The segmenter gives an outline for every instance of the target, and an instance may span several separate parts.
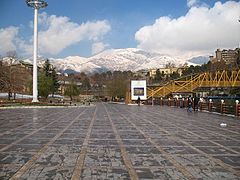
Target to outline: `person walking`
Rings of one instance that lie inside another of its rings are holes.
[[[140,105],[141,100],[139,96],[138,95],[137,103],[139,107]]]
[[[191,97],[191,96],[190,94],[187,101],[188,105],[187,112],[192,112],[192,107],[193,101]]]
[[[199,101],[200,98],[196,96],[194,96],[193,101],[193,107],[194,111],[198,111],[198,107]]]

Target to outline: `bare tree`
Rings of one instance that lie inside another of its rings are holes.
[[[31,73],[29,69],[19,63],[20,62],[16,63],[17,59],[17,55],[15,51],[9,51],[7,54],[8,59],[9,57],[9,61],[7,63],[3,63],[1,60],[0,67],[0,91],[3,92],[7,92],[8,94],[8,99],[10,100],[13,93],[15,99],[17,91],[19,93],[27,92],[26,91],[28,82],[31,77]]]

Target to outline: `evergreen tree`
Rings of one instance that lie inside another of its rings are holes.
[[[162,81],[163,77],[159,69],[157,69],[155,78],[154,79],[155,82],[159,82]]]
[[[44,64],[43,69],[44,75],[49,78],[50,78],[52,83],[50,85],[49,83],[50,93],[52,93],[52,97],[56,91],[57,93],[57,91],[59,87],[58,79],[57,78],[57,74],[55,69],[50,63],[48,59],[47,59]]]
[[[176,79],[180,77],[180,74],[177,72],[172,72],[174,73],[170,74],[171,79]]]
[[[38,77],[38,87],[39,95],[42,97],[47,98],[49,94],[50,94],[52,89],[51,89],[53,82],[51,78],[51,77],[46,76],[45,72],[41,72],[39,76]]]
[[[57,74],[55,70],[55,68],[53,68],[52,71],[51,76],[50,76],[52,80],[51,92],[53,96],[55,92],[57,92],[60,85],[59,86]]]
[[[48,59],[47,58],[44,64],[43,69],[43,70],[45,74],[45,76],[50,76],[52,72],[51,64],[50,63]]]

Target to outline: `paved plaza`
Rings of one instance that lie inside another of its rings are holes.
[[[163,106],[131,106],[115,104],[100,103],[95,106],[66,108],[38,108],[0,109],[0,179],[100,179],[196,179],[212,179],[216,180],[227,179],[240,179],[240,119],[215,114],[198,112],[188,113],[185,109]],[[222,122],[227,123],[227,127],[219,127]]]

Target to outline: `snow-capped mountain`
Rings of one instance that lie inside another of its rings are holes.
[[[162,54],[149,52],[134,48],[128,48],[126,49],[114,49],[106,50],[94,56],[88,58],[76,56],[71,56],[61,59],[49,58],[51,64],[56,67],[57,70],[63,72],[67,71],[74,72],[81,72],[90,73],[94,72],[115,71],[117,70],[122,71],[127,71],[129,70],[134,72],[135,71],[146,69],[152,69],[161,68],[165,67],[168,63],[174,64],[177,66],[184,65],[182,64],[187,63],[190,65],[198,65],[182,59],[172,57],[168,55],[164,55]],[[38,66],[42,66],[45,61],[45,58],[39,56],[38,61]],[[24,62],[31,63],[33,59],[25,59]]]
[[[210,60],[209,57],[210,56],[197,56],[199,57],[194,57],[191,59],[187,61],[193,63],[198,64],[202,64],[206,63]]]
[[[62,71],[67,70],[72,70],[78,72],[90,72],[95,70],[96,69],[100,68],[100,67],[91,62],[88,58],[81,57],[77,56],[70,56],[63,59],[50,59],[51,64],[57,68],[57,69]]]
[[[116,70],[123,71],[131,70],[132,71],[137,71],[142,69],[146,69],[159,68],[165,67],[165,64],[172,63],[178,66],[185,63],[187,61],[167,56],[169,55],[164,55],[156,53],[152,53],[137,49],[133,48],[126,49],[113,49],[104,51],[94,56],[87,58],[80,57],[76,56],[70,56],[63,59],[50,59],[52,64],[59,70],[67,70],[71,69],[77,72],[85,72],[89,73],[93,72],[112,71]]]
[[[3,57],[5,58],[1,58],[3,59],[1,60],[3,64],[9,65],[13,64],[12,65],[20,63],[19,62],[17,59],[9,57]]]

